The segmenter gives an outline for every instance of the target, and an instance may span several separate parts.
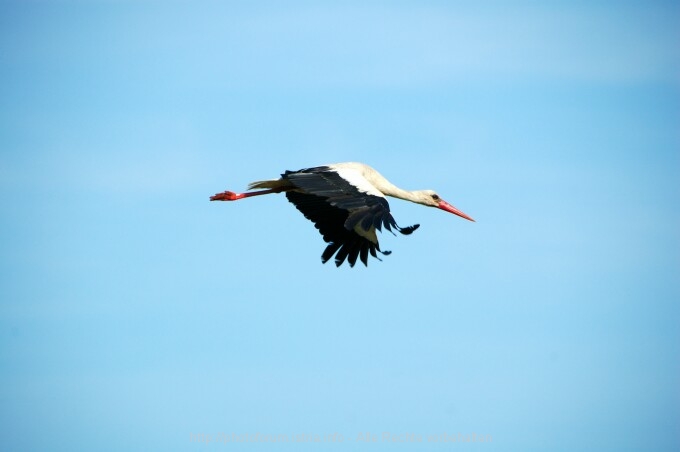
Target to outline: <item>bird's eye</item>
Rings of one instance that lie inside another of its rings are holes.
[[[436,201],[440,199],[438,195],[437,194],[433,194],[431,195],[432,199]]]

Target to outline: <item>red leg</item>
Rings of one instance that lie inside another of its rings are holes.
[[[230,201],[237,200],[243,198],[243,194],[238,194],[230,191],[226,191],[221,193],[215,194],[216,195],[210,197],[210,201]]]
[[[275,189],[263,190],[255,192],[241,193],[236,193],[229,191],[222,192],[210,197],[210,201],[232,201],[254,196],[256,196],[274,193],[279,193],[284,190],[280,188]]]

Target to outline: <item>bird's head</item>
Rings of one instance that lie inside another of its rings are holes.
[[[432,190],[422,190],[414,192],[415,196],[415,202],[428,206],[435,207],[454,214],[466,219],[474,222],[475,220],[452,205],[440,198],[436,192]]]

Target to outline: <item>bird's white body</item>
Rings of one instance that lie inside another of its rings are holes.
[[[386,193],[380,189],[387,189],[387,185],[392,185],[376,171],[367,165],[355,162],[347,162],[334,164],[324,165],[333,170],[358,190],[369,195],[378,196],[384,198]],[[379,189],[376,187],[382,187]]]

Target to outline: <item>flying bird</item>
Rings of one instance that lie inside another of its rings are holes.
[[[259,181],[249,184],[248,190],[261,190],[242,193],[227,191],[210,196],[210,201],[233,201],[260,195],[285,192],[287,199],[308,219],[312,221],[328,244],[321,257],[323,264],[335,255],[335,264],[339,267],[346,259],[352,268],[359,258],[364,265],[368,266],[368,253],[379,260],[377,253],[388,255],[391,251],[381,251],[376,232],[384,228],[394,234],[393,228],[402,234],[409,235],[418,228],[420,224],[404,227],[398,226],[390,211],[386,196],[398,198],[427,206],[436,207],[471,221],[472,218],[442,199],[432,190],[409,191],[398,188],[371,167],[361,163],[347,162],[284,172],[279,179]]]

